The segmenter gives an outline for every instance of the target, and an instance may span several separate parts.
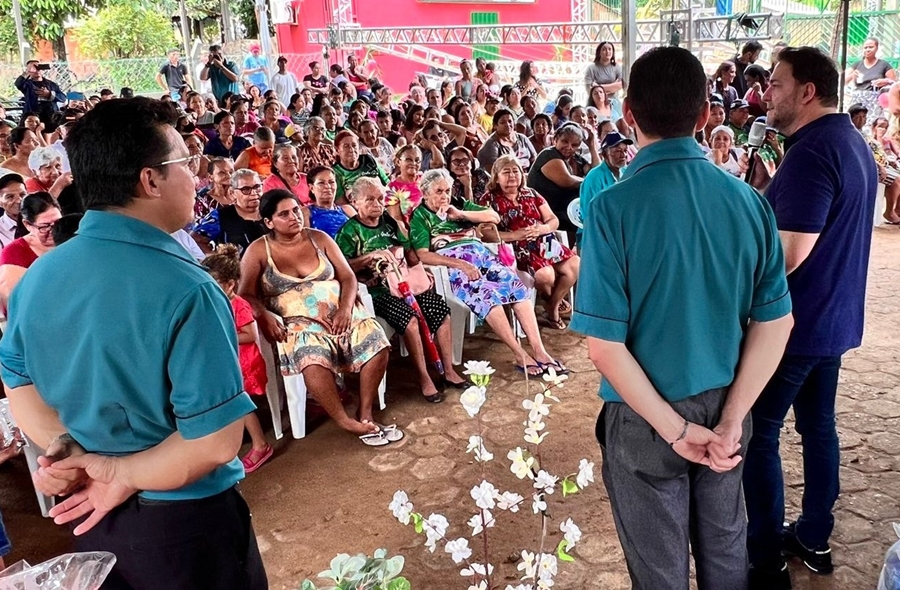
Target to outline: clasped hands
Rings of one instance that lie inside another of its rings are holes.
[[[698,424],[689,422],[684,438],[672,445],[672,449],[680,456],[692,462],[708,466],[712,470],[718,473],[724,473],[736,467],[743,458],[737,453],[741,447],[742,426],[741,421],[727,419],[722,421],[712,430]]]
[[[53,507],[49,513],[56,524],[65,524],[86,516],[87,518],[74,529],[75,536],[86,533],[115,508],[138,491],[122,483],[119,472],[121,458],[88,453],[79,445],[70,439],[67,443],[60,437],[49,446],[44,456],[38,457],[39,469],[32,474],[35,488],[45,496],[69,496],[66,500]],[[54,459],[64,453],[62,458]]]

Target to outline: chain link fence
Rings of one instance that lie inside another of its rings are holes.
[[[880,46],[879,56],[896,68],[900,65],[900,11],[874,11],[868,12],[851,13],[849,17],[848,48],[848,64],[861,59],[863,42],[868,38],[873,37],[879,40]],[[800,15],[786,14],[785,19],[783,40],[793,46],[806,45],[818,47],[840,59],[839,48],[832,45],[835,38],[839,41],[840,36],[835,37],[835,25],[839,15],[833,12],[817,15]]]
[[[164,58],[155,58],[84,61],[62,62],[53,62],[44,74],[47,78],[56,82],[64,92],[81,92],[87,95],[98,94],[101,89],[108,88],[117,94],[122,87],[129,87],[139,94],[161,94],[161,90],[155,81],[156,75],[165,60]],[[22,71],[18,64],[0,63],[0,97],[17,98],[20,94],[13,84]]]

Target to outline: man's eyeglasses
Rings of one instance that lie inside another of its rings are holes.
[[[151,168],[156,168],[161,167],[172,164],[189,164],[197,162],[201,158],[201,154],[194,154],[189,156],[181,158],[164,161],[154,165],[147,166]]]
[[[250,195],[254,193],[259,193],[262,189],[262,184],[254,184],[256,185],[241,187],[237,187],[236,190],[239,190],[242,194],[246,195]]]

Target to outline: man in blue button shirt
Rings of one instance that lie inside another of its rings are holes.
[[[34,481],[43,493],[70,496],[50,512],[58,524],[73,522],[76,551],[112,551],[118,560],[104,588],[115,590],[194,590],[200,587],[233,590],[264,590],[267,584],[246,504],[235,487],[245,474],[236,454],[242,441],[243,417],[255,408],[242,387],[235,327],[229,300],[209,275],[169,234],[185,226],[193,216],[194,186],[189,151],[174,126],[178,115],[172,104],[141,97],[100,103],[73,127],[66,141],[72,172],[87,210],[77,235],[33,264],[10,298],[8,327],[0,343],[0,372],[17,424],[45,453]]]
[[[766,193],[774,211],[785,252],[786,268],[796,324],[778,369],[752,409],[753,434],[747,453],[744,478],[748,517],[748,546],[751,565],[751,589],[786,590],[792,586],[782,554],[798,556],[814,573],[829,574],[833,569],[828,541],[834,525],[833,508],[839,492],[839,444],[836,429],[835,402],[841,356],[862,343],[866,283],[878,172],[870,149],[847,115],[838,112],[839,72],[830,58],[815,47],[783,48],[763,100],[769,104],[768,123],[787,136],[785,156]],[[801,514],[796,522],[785,527],[784,488],[779,449],[779,434],[791,405],[803,446],[804,490]]]
[[[689,558],[693,551],[699,590],[746,590],[748,573],[740,458],[749,437],[749,411],[781,357],[792,323],[783,256],[771,208],[756,191],[714,166],[705,157],[693,134],[706,125],[709,112],[704,71],[699,61],[684,48],[654,48],[634,62],[623,112],[626,123],[636,129],[640,150],[617,183],[592,200],[584,218],[583,270],[580,276],[572,328],[588,336],[589,355],[603,377],[600,393],[604,403],[596,428],[603,455],[603,476],[634,590],[687,590],[689,583]]]

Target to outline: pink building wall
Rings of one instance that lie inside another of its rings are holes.
[[[498,12],[499,24],[506,25],[536,23],[571,22],[571,0],[537,0],[529,4],[514,4],[495,2],[428,2],[416,0],[354,0],[356,18],[361,27],[430,27],[467,25],[471,23],[471,14],[477,12]],[[307,43],[307,29],[326,29],[326,16],[323,0],[303,0],[294,3],[298,25],[277,25],[276,30],[280,51],[284,53],[308,54],[317,52],[321,55],[322,46]],[[386,83],[397,92],[404,92],[416,73],[427,71],[428,66],[391,55],[377,55],[373,56],[383,72]],[[520,61],[528,59],[539,61],[554,60],[558,49],[551,45],[507,45],[500,47],[501,59]],[[461,57],[472,59],[472,48],[453,45],[434,45],[432,49]],[[335,63],[340,56],[331,51],[330,62]],[[301,77],[309,72],[304,69],[295,73]],[[347,65],[344,58],[341,65]]]

